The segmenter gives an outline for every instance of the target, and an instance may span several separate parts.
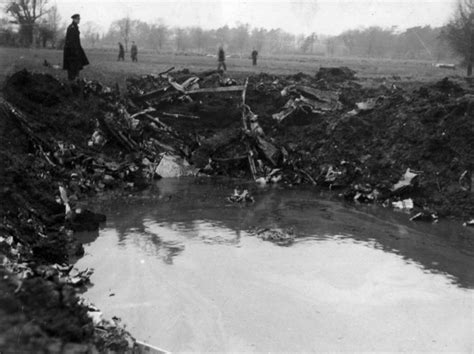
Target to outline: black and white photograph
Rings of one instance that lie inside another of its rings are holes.
[[[474,0],[0,0],[0,354],[50,354],[287,353],[474,353],[474,27]]]

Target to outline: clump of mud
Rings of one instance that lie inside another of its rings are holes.
[[[0,282],[1,322],[0,341],[2,349],[8,352],[35,352],[39,351],[58,352],[84,352],[107,349],[102,344],[91,319],[77,297],[79,289],[64,282],[49,271],[39,271],[45,267],[64,266],[71,260],[83,254],[83,249],[70,230],[88,226],[101,215],[85,210],[79,214],[76,207],[68,216],[64,204],[59,197],[59,186],[68,186],[70,203],[74,207],[79,200],[96,193],[92,188],[78,188],[74,191],[70,190],[71,176],[78,170],[85,157],[69,151],[77,149],[75,144],[88,145],[84,138],[95,126],[94,115],[100,102],[100,98],[86,96],[79,87],[69,87],[48,75],[29,72],[25,70],[12,75],[6,82],[2,95],[9,100],[0,99],[0,138],[2,142],[0,149],[0,200],[0,216],[2,220],[0,227],[0,258],[2,277]],[[98,230],[98,221],[92,227]],[[117,336],[115,342],[123,340]]]
[[[355,78],[356,72],[352,70],[347,67],[331,67],[327,68],[322,66],[316,74],[316,80],[324,80],[334,82],[342,82],[356,79]]]
[[[50,107],[57,104],[71,95],[72,94],[65,89],[65,85],[60,82],[52,76],[47,74],[31,73],[25,69],[14,74],[10,77],[8,79],[4,89],[4,94],[8,100],[19,105],[24,109],[26,105],[39,105],[47,107]]]

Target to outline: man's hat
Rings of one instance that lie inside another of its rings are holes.
[[[75,14],[70,17],[73,19],[80,19],[80,15],[79,14]]]

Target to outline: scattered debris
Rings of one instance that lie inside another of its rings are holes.
[[[463,226],[466,227],[474,227],[474,219],[470,219],[472,220],[469,220],[463,223]]]
[[[355,193],[353,200],[357,202],[370,203],[374,202],[378,200],[381,193],[378,189],[374,188],[369,184],[355,184],[352,189]]]
[[[377,100],[372,98],[366,101],[356,103],[357,109],[360,111],[366,111],[374,109],[376,105]]]
[[[54,264],[50,266],[46,265],[41,265],[37,267],[34,271],[34,273],[38,274],[46,279],[50,279],[55,278],[61,283],[70,285],[74,287],[81,287],[85,285],[90,284],[90,278],[93,273],[93,269],[87,269],[80,271],[71,265],[64,265]]]
[[[107,141],[103,134],[104,133],[99,130],[95,130],[88,142],[88,146],[90,147],[94,147],[95,146],[99,148],[103,147],[106,143]]]
[[[340,110],[343,106],[339,100],[339,95],[337,92],[321,90],[307,86],[299,85],[289,85],[281,91],[281,97],[291,96],[284,106],[281,112],[273,114],[272,117],[279,122],[297,112],[302,112],[306,114],[311,113],[323,114],[327,112]]]
[[[227,87],[208,88],[196,89],[184,92],[187,94],[209,93],[231,92],[239,91],[243,91],[244,87],[245,86],[225,86]]]
[[[262,229],[258,229],[256,232],[257,237],[258,237],[265,241],[269,241],[274,243],[280,246],[289,246],[293,244],[295,240],[295,233],[291,230],[286,230],[271,228],[273,229],[267,228]]]
[[[434,222],[438,222],[438,217],[437,213],[429,211],[422,211],[417,213],[409,219],[411,220],[409,221],[417,221]]]
[[[397,209],[407,210],[411,210],[414,208],[414,204],[412,199],[406,199],[404,200],[392,202],[392,206]]]
[[[265,185],[269,183],[277,183],[281,181],[282,179],[281,169],[273,169],[269,174],[264,177],[261,177],[257,178],[255,182],[261,185]]]
[[[413,186],[415,179],[419,176],[420,172],[416,172],[409,169],[408,167],[404,174],[399,181],[392,187],[392,191],[395,195],[395,193],[400,193],[404,191],[408,188]]]
[[[473,183],[471,171],[465,170],[461,175],[459,179],[459,184],[462,190],[467,191],[471,191],[472,189],[472,183]]]
[[[136,341],[129,332],[125,330],[121,324],[120,318],[114,317],[110,320],[104,318],[102,313],[98,308],[82,299],[81,303],[87,310],[87,316],[91,319],[95,329],[96,340],[100,343],[102,347],[111,349],[115,352],[132,353],[136,345]]]
[[[164,154],[162,157],[160,162],[156,168],[155,171],[156,174],[163,178],[167,178],[188,176],[192,176],[196,174],[196,172],[185,159],[181,158],[178,156],[168,154]]]
[[[254,198],[252,197],[247,189],[245,189],[242,191],[236,188],[231,196],[227,198],[230,202],[235,203],[252,203],[254,202]]]
[[[133,354],[170,354],[170,352],[155,346],[154,346],[140,341],[136,341],[133,350]]]
[[[59,186],[59,190],[60,196],[62,202],[65,206],[65,218],[67,219],[71,217],[72,211],[70,206],[68,196],[67,198],[67,193],[64,187],[63,186]]]
[[[330,164],[327,168],[324,179],[324,181],[328,183],[332,183],[336,181],[337,178],[343,175],[343,171],[342,171],[331,165]]]

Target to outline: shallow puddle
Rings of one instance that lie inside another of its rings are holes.
[[[114,205],[109,209],[107,225],[97,234],[81,235],[85,243],[86,255],[76,263],[79,268],[94,267],[93,285],[83,296],[101,309],[106,317],[118,316],[136,338],[173,352],[190,351],[196,352],[355,351],[473,351],[474,285],[472,242],[474,233],[456,223],[418,224],[407,222],[408,216],[375,207],[351,207],[325,199],[309,189],[288,190],[272,188],[253,191],[256,202],[247,206],[233,205],[226,200],[236,181],[194,180],[161,180],[152,194],[154,198]],[[252,231],[257,227],[290,228],[300,237],[291,247],[282,247],[258,239]]]

